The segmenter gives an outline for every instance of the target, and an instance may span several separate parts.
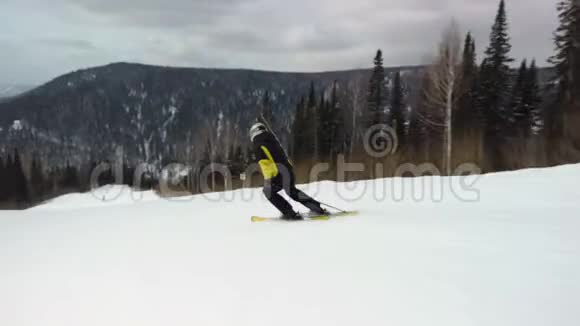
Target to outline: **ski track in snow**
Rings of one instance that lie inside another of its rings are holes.
[[[168,201],[144,192],[142,201],[134,202],[126,188],[117,200],[110,201],[118,187],[100,189],[97,195],[72,194],[23,212],[0,212],[0,325],[84,325],[293,325],[446,325],[479,325],[574,326],[580,324],[580,186],[580,164],[549,169],[531,170],[483,176],[476,185],[481,197],[478,202],[464,203],[447,194],[442,203],[386,200],[377,202],[369,192],[357,201],[347,202],[335,196],[334,183],[324,182],[304,188],[311,193],[319,186],[318,198],[347,208],[360,210],[360,216],[308,223],[249,223],[250,215],[276,215],[257,189],[234,191],[234,201],[215,201],[199,196]],[[361,185],[386,184],[390,190],[410,183],[410,178],[355,183]],[[242,194],[254,196],[250,201],[240,200]]]

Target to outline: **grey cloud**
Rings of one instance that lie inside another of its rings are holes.
[[[92,14],[99,15],[106,15],[121,23],[132,24],[142,27],[180,28],[197,25],[211,23],[220,18],[228,14],[235,13],[237,7],[245,3],[252,2],[255,0],[203,0],[199,1],[177,0],[172,1],[156,0],[127,0],[121,1],[99,0],[66,0]]]
[[[39,45],[43,45],[51,47],[54,47],[53,51],[56,50],[65,50],[66,48],[71,49],[85,51],[91,51],[96,50],[96,46],[90,42],[86,40],[74,39],[67,39],[49,38],[41,39],[32,41]]]
[[[28,7],[15,0],[5,0],[9,2],[7,28],[0,32],[1,41],[6,30],[18,31],[19,35],[7,36],[14,42],[9,53],[25,53],[16,60],[7,59],[0,63],[0,69],[23,69],[23,75],[37,75],[41,82],[46,77],[40,72],[31,70],[22,60],[35,60],[35,65],[49,65],[64,72],[72,66],[78,68],[115,61],[135,61],[154,64],[249,68],[292,71],[312,71],[369,67],[376,48],[384,49],[386,65],[424,64],[424,58],[434,51],[442,30],[452,17],[456,18],[465,32],[469,30],[475,36],[480,54],[486,46],[499,0],[297,0],[292,2],[280,0],[53,0],[49,5],[43,0],[29,0],[44,10],[34,12],[35,25],[25,24],[19,17],[30,15]],[[507,4],[513,47],[512,55],[518,59],[536,57],[541,65],[553,51],[551,37],[557,23],[555,4],[545,0],[508,0]],[[39,51],[51,52],[46,56],[34,56]],[[8,67],[10,61],[19,63],[19,67]],[[67,62],[56,68],[54,62]],[[39,38],[38,30],[47,35]]]
[[[307,50],[313,52],[340,51],[349,49],[357,45],[358,41],[351,36],[343,35],[340,37],[334,37],[335,34],[329,31],[313,30],[312,32],[297,39],[292,39],[287,33],[274,31],[259,33],[255,30],[221,30],[210,32],[206,38],[208,46],[220,48],[228,48],[252,52],[283,52]]]

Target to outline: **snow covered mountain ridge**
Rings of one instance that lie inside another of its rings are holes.
[[[0,84],[0,100],[16,96],[24,93],[34,88],[33,86],[23,85]]]

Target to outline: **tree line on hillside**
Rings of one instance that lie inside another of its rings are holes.
[[[454,168],[463,163],[473,163],[486,172],[562,164],[580,161],[580,46],[580,4],[573,0],[560,0],[556,6],[560,23],[555,33],[555,53],[550,59],[555,71],[555,77],[548,87],[539,84],[539,70],[534,58],[527,58],[517,65],[512,58],[508,19],[505,2],[501,0],[483,58],[478,61],[475,41],[471,33],[462,36],[456,23],[452,23],[445,29],[432,62],[422,71],[418,97],[412,98],[403,77],[405,71],[387,73],[383,65],[383,53],[379,49],[375,55],[360,119],[355,119],[353,104],[343,97],[343,85],[337,82],[329,86],[312,83],[293,109],[294,117],[291,121],[281,121],[268,92],[264,94],[260,107],[259,119],[283,136],[301,181],[309,181],[309,170],[315,163],[329,163],[329,169],[322,177],[334,180],[339,156],[350,162],[382,163],[383,171],[369,170],[349,177],[353,179],[396,175],[398,166],[404,163],[431,163],[438,169],[437,173],[451,175]],[[11,153],[0,153],[0,207],[23,207],[70,191],[88,191],[91,187],[90,176],[97,163],[67,164],[61,167],[47,167],[33,154],[22,157],[17,150]],[[218,166],[229,168],[236,184],[229,187],[242,187],[242,181],[237,177],[252,163],[249,142],[243,143],[244,133],[234,122],[226,122],[221,116],[210,124],[199,161],[184,172],[176,170],[178,188],[194,193],[208,190],[201,185],[210,183],[209,190],[221,190],[226,181]],[[396,151],[383,158],[370,157],[363,145],[366,130],[377,125],[387,125],[396,140]],[[121,179],[110,170],[98,175],[97,185],[116,183],[133,185],[136,168],[123,160]],[[162,174],[151,169],[139,183],[139,189],[157,188]],[[208,174],[203,168],[213,163],[220,164]],[[163,163],[178,163],[176,152],[175,158],[165,158]]]
[[[82,189],[76,168],[70,165],[60,168],[52,168],[48,170],[44,169],[42,163],[38,157],[33,157],[29,165],[30,169],[27,171],[24,167],[28,164],[24,164],[18,149],[13,152],[0,155],[0,180],[2,180],[0,187],[0,208],[20,208],[25,207],[34,202],[39,202],[57,195],[73,191],[78,191]]]
[[[180,164],[176,160],[168,159],[162,162],[164,170],[160,171],[155,167],[144,163],[138,166],[131,165],[124,157],[119,160],[107,160],[98,163],[93,161],[79,167],[68,162],[63,166],[45,167],[38,156],[23,157],[17,149],[10,153],[0,154],[0,177],[3,181],[0,185],[0,209],[15,209],[26,208],[64,194],[75,192],[85,192],[98,187],[109,185],[124,185],[141,191],[154,189],[159,191],[162,181],[175,193],[189,192],[196,193],[224,189],[225,178],[223,173],[223,169],[213,172],[211,168],[212,164],[226,167],[233,177],[238,179],[249,163],[244,156],[240,147],[222,160],[220,156],[211,153],[211,146],[207,145],[205,149],[204,155],[198,167],[189,167],[172,169],[172,164]],[[242,183],[236,183],[233,187],[240,187]],[[200,178],[205,175],[206,181],[202,182]],[[188,173],[183,177],[183,170]],[[178,180],[174,180],[177,174]]]
[[[458,25],[453,22],[446,28],[434,59],[423,74],[418,101],[411,103],[401,82],[401,72],[395,72],[388,77],[384,69],[382,51],[378,49],[368,88],[365,116],[355,134],[349,136],[341,128],[345,123],[334,120],[342,115],[340,102],[327,106],[323,99],[317,102],[312,90],[306,101],[302,100],[297,111],[293,130],[295,160],[307,170],[316,162],[325,161],[325,157],[313,155],[328,151],[324,137],[333,136],[339,145],[335,153],[352,153],[343,146],[345,137],[359,137],[356,148],[350,160],[357,161],[377,162],[366,154],[359,136],[374,125],[387,125],[397,138],[398,151],[382,160],[384,167],[381,176],[393,176],[401,163],[432,163],[440,174],[451,175],[454,168],[463,163],[473,163],[484,172],[502,171],[530,167],[548,166],[578,161],[580,157],[580,106],[579,102],[580,54],[580,13],[579,4],[571,0],[560,1],[557,7],[559,13],[560,25],[555,33],[556,53],[550,60],[556,68],[556,77],[546,89],[539,85],[537,64],[534,58],[524,59],[517,69],[511,69],[514,61],[510,54],[511,48],[508,19],[505,2],[501,0],[482,61],[478,64],[474,37],[468,32],[462,41]],[[376,177],[371,168],[359,177]],[[331,118],[325,120],[326,112],[330,112]]]

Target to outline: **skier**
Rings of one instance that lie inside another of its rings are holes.
[[[320,203],[296,188],[295,181],[295,176],[292,165],[281,145],[274,134],[262,123],[255,123],[250,130],[250,137],[253,144],[254,151],[264,177],[265,183],[263,191],[266,197],[282,214],[282,219],[287,220],[302,220],[301,215],[294,211],[292,207],[279,193],[283,189],[294,200],[300,203],[311,210],[311,215],[329,215],[328,211],[322,208]]]

